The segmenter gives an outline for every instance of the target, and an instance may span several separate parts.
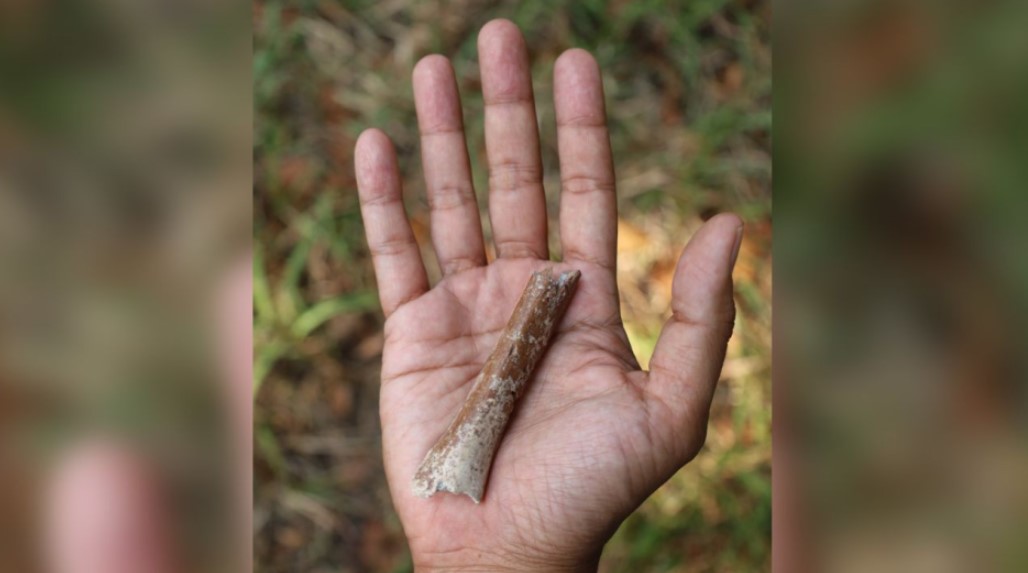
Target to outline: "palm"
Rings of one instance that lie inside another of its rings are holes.
[[[730,273],[741,223],[733,216],[717,217],[703,228],[684,253],[674,280],[674,318],[664,329],[648,373],[639,370],[621,323],[615,275],[616,205],[598,69],[586,53],[572,50],[555,64],[555,98],[563,185],[560,228],[565,263],[547,261],[545,205],[524,40],[510,22],[494,22],[484,27],[479,39],[486,112],[486,136],[490,167],[490,212],[499,259],[486,265],[452,71],[442,58],[425,58],[415,70],[415,91],[435,246],[445,277],[431,289],[402,206],[395,155],[385,136],[371,129],[358,141],[356,164],[362,207],[386,320],[381,403],[384,455],[392,495],[418,564],[458,563],[461,555],[504,557],[526,564],[576,564],[595,555],[619,522],[674,471],[691,458],[702,443],[712,390],[721,364],[733,314]],[[428,500],[414,497],[410,482],[423,457],[451,421],[498,338],[532,272],[549,265],[582,271],[578,288],[550,346],[529,383],[496,454],[481,505],[465,497],[439,493]]]
[[[628,474],[653,465],[651,460],[625,459],[626,452],[649,453],[644,441],[650,430],[649,420],[627,375],[638,368],[617,318],[617,304],[603,270],[585,265],[579,288],[558,334],[522,399],[494,462],[487,494],[480,511],[469,512],[470,498],[439,494],[430,503],[411,494],[410,478],[427,450],[449,424],[493,346],[531,272],[548,263],[518,258],[450,276],[429,293],[397,310],[386,325],[387,344],[383,366],[382,416],[387,465],[393,496],[409,535],[434,546],[481,547],[498,543],[511,544],[503,535],[531,530],[535,543],[553,542],[572,530],[575,523],[594,522],[595,531],[577,534],[565,544],[574,547],[606,530],[615,519],[633,508],[634,496],[627,485],[650,477]],[[586,519],[586,512],[603,512],[605,520]],[[466,526],[454,531],[455,522]],[[521,527],[533,523],[543,527]]]

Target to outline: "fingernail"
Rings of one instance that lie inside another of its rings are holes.
[[[736,234],[732,253],[731,258],[731,262],[730,266],[734,267],[739,254],[744,227],[745,226],[741,225],[736,229]]]

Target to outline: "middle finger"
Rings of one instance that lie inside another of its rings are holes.
[[[494,20],[482,28],[478,40],[483,95],[485,106],[485,134],[489,171],[489,212],[498,258],[530,257],[548,259],[546,208],[538,134],[528,55],[524,39],[516,25],[506,20]]]

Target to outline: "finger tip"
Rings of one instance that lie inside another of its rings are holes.
[[[689,241],[682,253],[677,269],[677,273],[687,274],[691,272],[705,275],[704,280],[709,279],[717,281],[717,277],[731,273],[743,229],[743,220],[735,213],[720,213],[706,221]],[[692,279],[682,283],[696,282]]]
[[[554,72],[555,92],[576,91],[586,91],[591,92],[596,91],[600,83],[600,74],[598,64],[588,51],[578,48],[574,48],[564,52],[559,56],[554,65]]]
[[[452,68],[448,59],[440,54],[430,54],[421,58],[414,67],[412,74],[412,79],[416,88],[420,85],[431,85],[452,76]]]
[[[388,168],[392,149],[391,141],[385,133],[377,128],[368,128],[361,133],[356,141],[354,153],[354,160],[357,176],[359,181],[380,171]]]
[[[597,62],[587,50],[574,48],[564,52],[556,61],[554,67],[554,98],[559,124],[583,123],[588,124],[599,124],[605,121],[604,101],[601,76]]]
[[[557,59],[554,65],[555,74],[574,74],[576,75],[585,73],[598,72],[598,65],[591,53],[584,49],[580,48],[572,48],[563,52]]]
[[[738,240],[742,233],[743,223],[740,217],[733,213],[719,213],[707,220],[703,224],[690,240],[687,246],[687,251],[690,247],[708,250],[713,246],[723,244],[727,248],[733,246]]]
[[[482,84],[482,94],[487,104],[528,100],[532,99],[532,89],[528,49],[524,38],[519,28],[510,20],[499,19],[488,22],[481,30],[478,37],[479,64]]]
[[[447,58],[438,54],[432,54],[424,57],[417,63],[412,73],[412,79],[416,111],[419,128],[423,134],[444,131],[456,130],[462,128],[463,122],[456,82],[452,66]]]
[[[384,145],[388,145],[389,141],[388,136],[380,129],[372,127],[366,129],[361,132],[357,139],[355,147],[355,153],[359,155],[372,152]]]
[[[724,232],[729,232],[735,234],[741,233],[744,226],[742,219],[735,213],[728,212],[724,213],[719,213],[706,222],[706,226],[710,226]]]
[[[523,42],[523,37],[519,27],[515,23],[508,19],[502,18],[498,18],[488,21],[481,29],[478,36],[478,45],[480,50],[502,46],[510,42]]]

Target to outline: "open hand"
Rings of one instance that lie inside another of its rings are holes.
[[[442,56],[427,56],[413,69],[414,87],[434,245],[444,277],[431,289],[415,239],[405,215],[395,154],[385,134],[369,129],[357,141],[356,170],[362,210],[386,320],[380,401],[386,473],[417,569],[550,570],[594,569],[604,544],[628,514],[698,452],[704,441],[710,404],[734,320],[731,275],[743,223],[734,215],[718,215],[706,223],[684,250],[674,277],[672,317],[665,326],[647,372],[639,369],[622,326],[615,272],[617,223],[615,181],[598,66],[585,50],[567,50],[554,65],[554,89],[561,174],[560,223],[562,263],[549,262],[546,209],[535,111],[526,43],[514,24],[499,19],[483,26],[478,42],[485,107],[485,131],[489,170],[489,209],[497,260],[487,263],[463,130],[461,108],[452,66]],[[468,497],[439,493],[426,500],[413,495],[410,482],[420,462],[458,410],[504,326],[532,272],[548,266],[582,271],[578,289],[551,345],[527,387],[494,460],[484,498],[477,507]]]

